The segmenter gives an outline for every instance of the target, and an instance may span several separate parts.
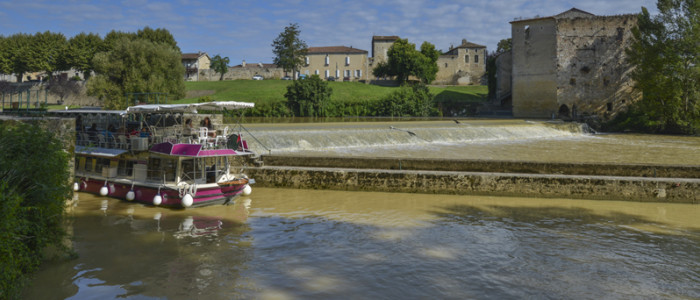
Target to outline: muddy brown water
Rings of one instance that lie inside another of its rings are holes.
[[[255,188],[251,196],[239,199],[235,205],[176,210],[145,206],[78,192],[69,227],[78,259],[46,264],[23,293],[26,299],[437,299],[700,299],[700,205],[554,199],[462,196]]]

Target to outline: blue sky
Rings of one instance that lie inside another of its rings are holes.
[[[495,50],[498,41],[510,36],[510,20],[553,15],[574,7],[599,15],[638,13],[644,5],[653,15],[656,11],[656,0],[582,0],[574,1],[542,0],[538,1],[508,0],[475,1],[465,0],[434,1],[426,0],[336,0],[314,1],[290,0],[262,1],[207,1],[185,0],[160,1],[144,0],[84,1],[77,0],[59,1],[30,0],[16,1],[0,1],[0,35],[9,35],[20,32],[29,33],[44,31],[60,32],[69,37],[82,32],[93,32],[103,36],[112,29],[134,32],[146,26],[168,29],[175,37],[183,52],[205,51],[211,56],[218,54],[229,57],[232,65],[240,64],[243,59],[250,63],[272,62],[271,42],[290,23],[298,23],[301,28],[301,37],[310,46],[350,46],[371,52],[371,36],[376,35],[397,35],[419,45],[424,41],[432,42],[438,49],[447,50],[451,44],[458,45],[464,37],[474,43],[486,45],[489,51]]]

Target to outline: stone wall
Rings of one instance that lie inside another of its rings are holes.
[[[557,95],[560,111],[569,111],[569,115],[561,115],[562,118],[578,118],[582,116],[596,116],[609,119],[635,101],[640,98],[640,93],[633,90],[634,81],[629,77],[633,67],[626,63],[627,57],[625,50],[630,44],[633,39],[631,29],[636,25],[636,15],[619,16],[566,19],[557,20],[557,56],[558,60]]]
[[[223,80],[237,80],[244,79],[251,80],[256,75],[260,75],[267,79],[279,79],[285,75],[285,73],[281,68],[273,67],[267,67],[265,66],[261,67],[256,64],[249,64],[244,67],[239,66],[229,67],[228,71],[224,75]],[[218,81],[221,74],[212,69],[208,69],[206,70],[200,70],[200,74],[199,81]]]
[[[556,58],[557,52],[556,25],[555,20],[550,18],[512,23],[512,57],[513,63],[512,76],[513,80],[512,84],[513,116],[522,118],[537,117],[550,117],[558,111],[557,101]]]
[[[693,203],[700,203],[700,179],[665,179],[616,177],[516,174],[460,172],[393,170],[377,170],[326,168],[257,167],[246,169],[247,174],[256,180],[256,186],[269,187],[363,191],[479,195],[495,195],[502,196],[568,198]]]

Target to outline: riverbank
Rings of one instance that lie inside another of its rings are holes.
[[[332,157],[286,156],[262,155],[260,159],[262,165],[247,169],[248,175],[257,180],[256,186],[308,189],[322,189],[356,191],[398,192],[439,194],[482,195],[617,200],[633,201],[685,203],[700,204],[700,166],[692,166],[616,164],[592,163],[558,163],[499,161],[485,161],[442,159],[411,159]]]

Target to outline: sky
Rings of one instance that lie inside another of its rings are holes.
[[[445,52],[452,45],[459,45],[463,39],[486,46],[488,51],[495,51],[497,42],[511,35],[510,20],[556,15],[573,7],[598,15],[610,15],[638,13],[644,5],[653,14],[657,13],[655,0],[541,0],[537,1],[511,0],[474,1],[470,0],[336,0],[314,1],[290,0],[262,1],[221,1],[173,0],[169,1],[137,0],[114,0],[94,1],[82,0],[50,1],[40,0],[10,1],[0,0],[0,35],[8,36],[15,33],[60,32],[69,38],[81,32],[97,33],[102,37],[111,30],[134,32],[144,27],[168,29],[174,36],[183,53],[203,51],[212,56],[219,54],[230,59],[230,65],[239,65],[243,59],[249,63],[271,63],[273,59],[271,43],[290,23],[299,23],[302,38],[310,47],[331,46],[350,46],[368,51],[371,57],[371,39],[373,35],[387,36],[397,35],[419,46],[426,40]]]

